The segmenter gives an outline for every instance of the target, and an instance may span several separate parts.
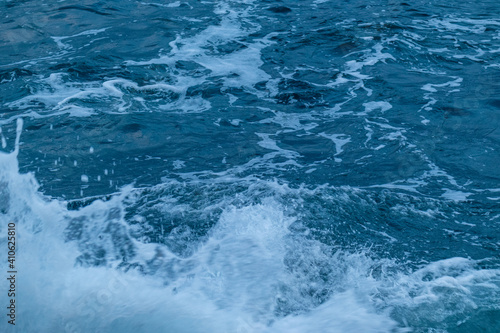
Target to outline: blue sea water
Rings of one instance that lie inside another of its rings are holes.
[[[0,309],[7,307],[7,225],[16,222],[17,236],[16,326],[9,325],[3,309],[0,322],[1,332],[173,332],[288,332],[305,333],[393,332],[446,333],[500,332],[500,5],[497,1],[421,0],[347,0],[93,1],[0,0],[0,257]]]

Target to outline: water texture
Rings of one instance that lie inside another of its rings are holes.
[[[9,325],[4,314],[0,324],[1,332],[192,332],[298,332],[380,332],[461,333],[500,332],[500,4],[496,1],[354,1],[326,0],[304,1],[89,1],[0,1],[0,254],[0,272],[7,273],[7,225],[17,223],[17,325]],[[1,307],[7,306],[8,280],[0,279]]]

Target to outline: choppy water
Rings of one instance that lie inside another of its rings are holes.
[[[7,247],[7,223],[15,221],[18,229],[18,269],[17,326],[8,325],[3,314],[0,327],[8,332],[500,332],[500,4],[496,1],[373,1],[126,1],[5,1],[0,2],[0,223],[1,255]],[[0,298],[5,306],[7,282],[2,278]],[[8,270],[5,260],[0,257],[2,275]]]

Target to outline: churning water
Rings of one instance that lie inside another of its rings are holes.
[[[383,332],[500,332],[500,5],[498,1],[420,0],[411,1],[373,0],[260,1],[256,0],[184,1],[82,1],[0,0],[0,250],[2,332],[72,333],[101,332],[277,332],[318,333]],[[9,223],[16,223],[16,326],[8,324],[7,236]]]

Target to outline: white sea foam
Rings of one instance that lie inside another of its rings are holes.
[[[474,193],[460,191],[448,189],[443,189],[446,191],[441,196],[446,199],[454,201],[464,201],[468,199],[466,198]]]
[[[76,37],[96,35],[101,33],[105,31],[110,28],[104,28],[100,29],[97,29],[87,30],[77,34],[69,36],[52,36],[51,38],[55,41],[59,48],[64,50],[67,49],[71,49],[72,47],[71,45],[64,43],[63,42],[63,41],[68,39],[70,40]]]
[[[381,101],[377,102],[373,101],[371,102],[363,103],[364,108],[365,106],[365,111],[361,113],[358,113],[358,115],[366,115],[371,112],[378,109],[383,113],[391,109],[392,105],[389,103],[385,101]]]
[[[0,127],[0,134],[2,146],[3,150],[4,149],[7,147],[7,143],[5,138],[2,132],[1,125]]]
[[[260,123],[270,123],[270,122],[278,124],[284,128],[284,132],[303,130],[307,133],[319,125],[314,121],[317,120],[313,114],[309,113],[287,113],[279,111],[275,111],[270,109],[265,109],[274,113],[275,115],[274,117],[261,120]]]
[[[2,231],[8,222],[16,221],[19,246],[17,254],[19,275],[18,328],[24,331],[51,332],[138,332],[172,330],[179,332],[307,332],[311,330],[332,333],[351,331],[376,332],[410,332],[391,318],[391,309],[398,309],[396,317],[413,325],[411,313],[430,320],[445,320],[452,315],[444,311],[447,305],[459,300],[465,310],[486,305],[479,296],[498,291],[499,270],[476,269],[471,259],[455,258],[432,263],[409,274],[401,272],[375,278],[371,272],[376,266],[398,267],[386,259],[371,259],[361,253],[331,253],[327,247],[289,228],[297,219],[272,197],[260,198],[260,203],[237,206],[222,203],[223,211],[205,242],[195,246],[192,256],[183,258],[173,253],[164,244],[142,243],[128,236],[134,231],[124,219],[124,203],[137,196],[132,187],[127,187],[107,202],[98,200],[78,211],[68,211],[63,201],[48,198],[37,191],[38,185],[32,174],[18,174],[16,151],[10,154],[0,153],[0,183],[8,189],[0,192],[4,214],[0,215]],[[93,267],[74,265],[81,254],[101,248],[107,264]],[[123,255],[130,256],[129,260],[148,265],[149,274],[142,274],[135,270],[123,271],[115,267]],[[316,305],[306,292],[307,288],[327,288],[331,294],[326,301]],[[303,310],[276,317],[277,299],[293,308],[294,304],[306,306]],[[164,201],[166,212],[183,211],[182,205],[173,198]],[[326,284],[316,275],[319,268],[330,274]],[[6,235],[2,232],[0,245],[6,246]],[[277,193],[292,191],[282,185]],[[68,226],[79,227],[71,232]],[[56,298],[57,302],[46,301]],[[5,270],[5,262],[0,267]]]
[[[340,155],[343,151],[343,146],[350,142],[351,142],[351,138],[348,136],[344,134],[332,134],[320,133],[319,135],[328,139],[334,142],[335,146],[336,152],[334,156],[336,156]],[[334,158],[336,162],[340,162],[343,160],[339,158]]]
[[[210,107],[210,103],[197,96],[191,97],[186,97],[186,91],[191,85],[202,82],[198,79],[180,78],[178,84],[174,85],[159,82],[142,86],[132,81],[124,79],[113,79],[101,82],[72,82],[67,80],[67,74],[61,73],[53,73],[48,77],[39,79],[39,87],[37,91],[16,101],[8,103],[8,107],[14,107],[23,110],[29,110],[35,108],[42,102],[45,106],[44,113],[33,111],[23,114],[35,118],[41,118],[64,114],[68,114],[75,117],[87,117],[101,112],[112,113],[127,113],[130,109],[143,112],[154,107],[158,109],[185,112],[202,112]],[[104,109],[100,108],[96,110],[78,104],[96,100],[107,104],[111,103],[111,107]],[[159,104],[157,94],[162,94],[162,101],[171,99],[166,106]],[[138,103],[143,107],[132,107]],[[135,95],[143,95],[148,101],[143,98]],[[12,121],[9,119],[4,122]]]
[[[252,43],[239,41],[244,37],[259,30],[258,26],[245,18],[249,15],[247,10],[237,12],[230,8],[227,4],[221,3],[216,8],[215,12],[223,17],[218,25],[210,26],[194,36],[186,37],[178,35],[176,39],[169,44],[172,48],[169,53],[158,58],[146,61],[127,61],[126,64],[130,66],[146,66],[152,64],[162,64],[170,66],[174,66],[177,61],[192,61],[202,66],[210,72],[205,78],[223,77],[224,87],[232,87],[243,88],[255,93],[254,85],[263,81],[268,81],[271,77],[259,67],[264,63],[261,59],[261,50],[273,43],[269,39],[276,34],[272,33],[261,39],[257,39]],[[212,46],[223,45],[235,40],[243,48],[227,54],[214,54],[207,49]]]
[[[463,82],[463,78],[459,77],[450,77],[455,80],[450,81],[440,84],[434,84],[428,83],[420,88],[428,93],[424,93],[424,99],[429,101],[418,110],[419,113],[423,110],[427,111],[431,111],[434,104],[435,104],[439,101],[433,97],[435,93],[437,93],[439,89],[444,88],[453,88],[460,87],[461,83]],[[450,89],[449,93],[458,91],[455,89]]]
[[[269,81],[272,77],[260,68],[262,64],[261,51],[273,43],[270,39],[277,33],[271,33],[264,37],[250,42],[242,40],[249,35],[259,30],[259,26],[248,19],[251,2],[247,2],[250,7],[237,11],[224,2],[215,6],[215,12],[222,18],[218,25],[212,25],[196,35],[187,37],[180,35],[169,43],[171,49],[169,53],[148,61],[125,61],[128,66],[147,66],[153,64],[163,64],[174,68],[178,61],[196,63],[206,70],[205,74],[195,76],[181,69],[171,71],[173,83],[159,82],[144,85],[122,78],[111,78],[105,81],[70,82],[67,74],[53,73],[47,77],[39,77],[37,81],[38,89],[29,95],[6,105],[10,107],[25,110],[24,116],[39,118],[62,114],[69,114],[76,117],[87,117],[101,112],[116,113],[155,111],[184,112],[185,113],[202,112],[211,108],[210,103],[199,95],[186,96],[187,89],[220,78],[223,82],[223,88],[242,88],[261,97],[266,97],[254,87],[257,83]],[[64,51],[72,47],[66,41],[75,38],[103,33],[107,28],[90,30],[71,36],[52,37]],[[240,45],[239,49],[229,53],[215,53],[209,49],[234,42]],[[106,107],[91,108],[83,104],[91,100],[102,102]],[[157,99],[147,97],[162,94],[163,104]],[[40,104],[44,105],[44,112],[38,112]],[[180,1],[167,6],[180,6]],[[14,118],[6,120],[11,122]]]

